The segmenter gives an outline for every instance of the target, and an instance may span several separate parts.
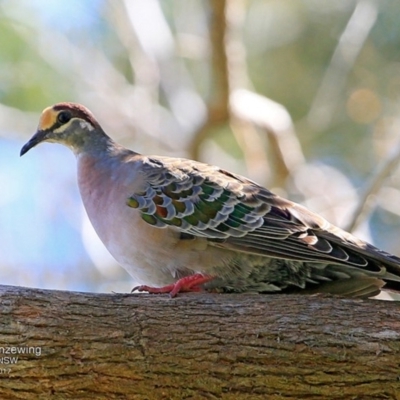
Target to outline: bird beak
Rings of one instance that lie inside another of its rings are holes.
[[[46,140],[48,132],[42,130],[38,130],[32,137],[22,148],[20,152],[20,156],[22,156],[26,153],[32,148],[43,141]]]

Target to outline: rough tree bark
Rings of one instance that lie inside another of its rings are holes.
[[[253,399],[400,399],[400,307],[399,303],[368,300],[353,300],[323,296],[271,295],[184,294],[172,299],[165,295],[94,294],[30,289],[18,287],[0,286],[1,309],[0,332],[0,399]],[[8,364],[7,358],[18,357]]]

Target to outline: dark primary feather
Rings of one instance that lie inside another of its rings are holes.
[[[241,176],[230,173],[216,167],[188,160],[159,157],[153,158],[149,157],[143,166],[142,172],[148,184],[145,190],[139,193],[134,193],[127,201],[128,205],[141,211],[143,219],[150,224],[160,228],[171,226],[188,235],[206,238],[213,245],[243,253],[312,263],[336,264],[352,267],[371,275],[379,276],[389,281],[400,282],[400,258],[380,250],[371,245],[332,225],[318,215],[297,204],[279,197],[268,190]]]

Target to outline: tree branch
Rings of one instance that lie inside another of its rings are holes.
[[[350,232],[354,231],[367,216],[376,204],[376,202],[368,201],[370,197],[378,193],[384,182],[390,174],[398,165],[400,161],[400,142],[398,142],[394,148],[390,152],[387,156],[380,164],[373,173],[368,183],[367,183],[363,193],[360,198],[356,208],[349,219],[347,226],[344,229]]]
[[[370,398],[399,398],[400,307],[398,303],[354,300],[318,296],[185,294],[173,299],[163,295],[123,294],[95,294],[29,289],[19,287],[1,286],[0,355],[0,399],[35,399],[39,398],[70,399],[180,399],[184,398],[209,399],[325,399]],[[6,363],[6,357],[18,357],[14,363]]]

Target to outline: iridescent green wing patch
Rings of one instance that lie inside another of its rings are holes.
[[[248,232],[256,229],[263,224],[263,215],[268,211],[269,206],[262,202],[249,198],[249,202],[236,183],[232,184],[205,174],[193,168],[181,168],[176,174],[164,169],[158,170],[162,177],[153,175],[146,189],[129,197],[127,201],[128,206],[140,210],[143,220],[152,225],[161,228],[168,226],[174,226],[185,232],[198,236],[213,238],[226,238],[231,236],[242,237]]]

